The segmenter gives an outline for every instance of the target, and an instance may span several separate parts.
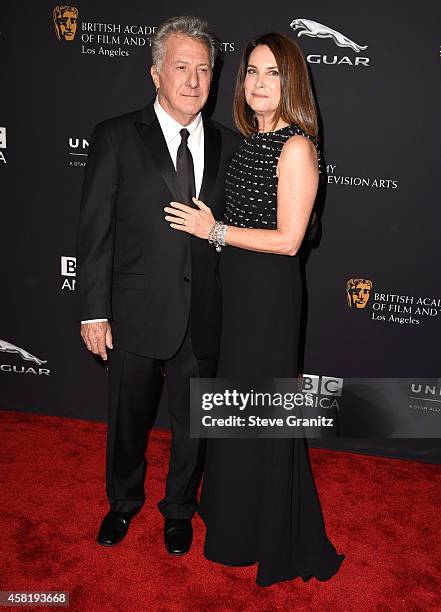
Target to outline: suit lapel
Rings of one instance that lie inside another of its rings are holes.
[[[175,201],[182,202],[184,198],[172,160],[160,125],[153,108],[153,104],[151,104],[142,111],[142,121],[136,121],[136,127],[145,145],[158,168],[161,175],[168,187]]]
[[[207,205],[207,200],[209,200],[210,194],[215,184],[218,173],[221,149],[221,135],[211,121],[204,119],[204,169],[202,182],[199,197],[198,199],[203,200]]]
[[[174,165],[170,156],[169,151],[158,120],[154,111],[152,102],[141,112],[141,120],[135,122],[139,134],[158,168],[161,175],[168,187],[175,201],[184,202],[184,197],[179,182]],[[204,118],[204,169],[199,198],[206,202],[209,198],[211,191],[215,184],[218,172],[221,150],[221,134],[210,120]]]

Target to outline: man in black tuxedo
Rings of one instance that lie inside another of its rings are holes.
[[[172,438],[170,459],[165,495],[157,506],[164,517],[164,541],[169,554],[183,554],[190,549],[192,538],[191,519],[197,507],[197,491],[202,473],[204,443],[189,437],[189,378],[194,377],[214,377],[216,372],[220,325],[220,290],[218,276],[218,254],[213,246],[186,233],[173,231],[165,220],[164,208],[172,201],[192,202],[194,195],[209,204],[216,218],[222,217],[224,206],[224,178],[228,163],[240,143],[240,135],[200,115],[208,96],[218,44],[203,21],[192,16],[169,19],[156,31],[152,46],[153,63],[151,72],[157,91],[157,98],[143,109],[101,122],[96,126],[91,139],[82,196],[77,245],[77,295],[81,334],[88,349],[108,361],[109,401],[106,464],[106,491],[111,506],[101,525],[97,540],[101,545],[115,545],[126,535],[132,518],[141,508],[145,500],[144,482],[147,464],[145,454],[148,436],[155,420],[165,373]]]

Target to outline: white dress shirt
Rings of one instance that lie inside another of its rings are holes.
[[[186,126],[181,125],[164,110],[160,104],[157,97],[154,103],[154,109],[156,114],[166,141],[169,152],[176,170],[176,161],[178,148],[181,142],[180,130],[185,127],[189,132],[189,137],[187,142],[193,159],[196,193],[196,197],[199,196],[204,168],[204,138],[203,123],[201,113],[197,115],[193,122]]]
[[[196,197],[198,197],[200,192],[202,182],[204,167],[204,134],[202,117],[200,112],[196,117],[189,125],[183,126],[167,113],[160,104],[157,96],[154,105],[154,110],[163,133],[171,158],[176,170],[176,161],[178,148],[181,142],[180,130],[184,127],[189,131],[189,135],[187,143],[193,159],[195,181]],[[80,321],[83,323],[106,321],[109,319],[103,318],[86,320]]]

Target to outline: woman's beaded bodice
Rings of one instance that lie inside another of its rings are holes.
[[[311,140],[316,147],[319,165],[319,174],[323,173],[323,162],[317,141],[296,124],[292,124],[272,132],[258,132],[246,137],[231,160],[226,176],[226,205],[224,217],[224,223],[241,227],[275,229],[277,225],[277,190],[278,178],[276,174],[276,168],[283,145],[291,136],[299,134],[305,136]]]

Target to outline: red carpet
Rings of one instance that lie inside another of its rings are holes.
[[[263,610],[336,611],[416,611],[441,610],[441,466],[331,451],[311,449],[311,459],[325,517],[328,535],[338,551],[347,555],[338,574],[324,584],[313,579],[305,585],[300,579],[263,588],[254,585],[256,567],[228,568],[206,561],[203,556],[203,525],[199,517],[194,521],[195,537],[191,552],[182,558],[171,558],[164,552],[162,541],[162,518],[155,506],[162,495],[168,458],[169,434],[163,430],[153,432],[148,453],[147,500],[140,514],[134,519],[126,539],[116,548],[101,547],[94,542],[100,522],[108,508],[104,482],[106,425],[101,423],[4,411],[0,413],[2,502],[1,507],[0,590],[64,590],[70,592],[70,610],[93,611]]]

